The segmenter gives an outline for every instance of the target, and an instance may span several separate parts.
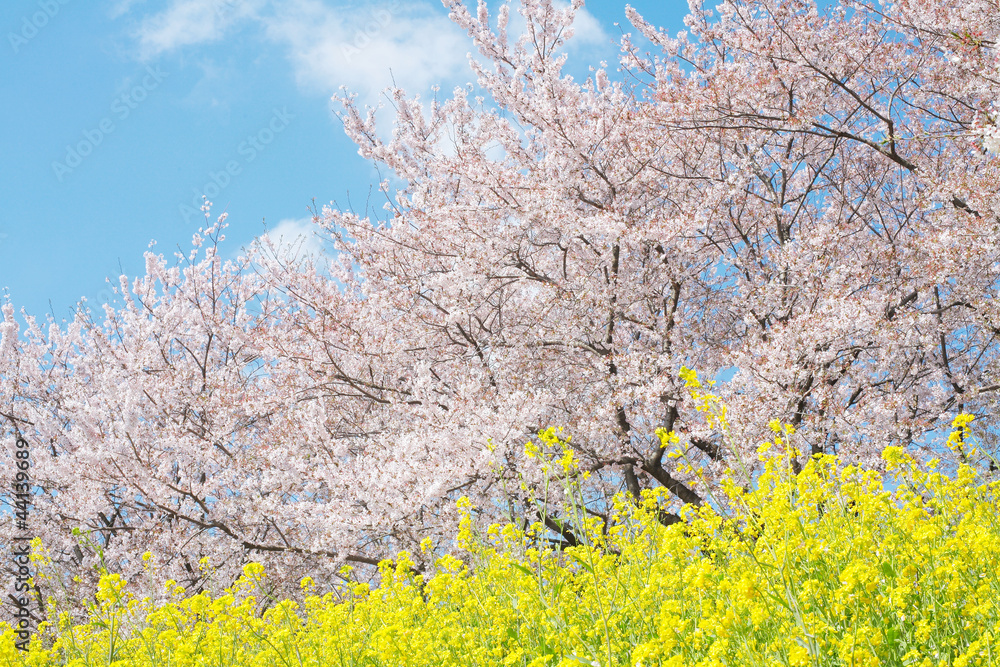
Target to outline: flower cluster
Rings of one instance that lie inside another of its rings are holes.
[[[767,666],[993,665],[1000,631],[998,563],[1000,559],[999,483],[986,480],[965,464],[951,477],[936,471],[934,462],[921,466],[899,447],[884,451],[885,474],[841,463],[833,456],[816,455],[796,474],[789,463],[793,447],[765,458],[765,470],[751,489],[727,482],[723,503],[684,508],[684,522],[663,527],[656,518],[666,496],[647,490],[639,503],[619,496],[604,514],[579,506],[572,516],[577,545],[557,544],[542,522],[527,526],[495,525],[479,533],[470,501],[460,501],[459,551],[438,557],[433,573],[419,574],[409,553],[380,563],[380,586],[354,582],[320,594],[310,578],[303,579],[304,602],[268,598],[265,568],[253,563],[224,595],[188,594],[174,582],[167,582],[166,602],[133,598],[119,575],[104,575],[85,621],[73,623],[68,615],[42,629],[26,655],[14,650],[15,632],[6,627],[0,640],[0,660],[9,665],[492,665]],[[570,500],[576,462],[553,430],[531,452],[565,481]],[[968,417],[960,416],[949,442],[968,443]],[[792,438],[791,430],[778,424],[776,440]]]

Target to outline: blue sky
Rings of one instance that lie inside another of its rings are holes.
[[[51,312],[62,321],[83,296],[94,306],[109,297],[105,278],[142,272],[142,254],[155,239],[157,253],[189,248],[190,237],[205,221],[197,209],[204,193],[214,202],[213,216],[228,211],[227,243],[233,253],[267,228],[289,238],[305,227],[312,201],[363,210],[370,188],[380,180],[372,165],[359,158],[335,116],[330,98],[343,84],[373,105],[390,79],[425,98],[435,83],[445,92],[472,79],[465,55],[474,47],[464,34],[451,24],[440,2],[305,0],[5,0],[0,6],[0,281],[17,308],[39,316]],[[588,65],[616,59],[617,22],[628,30],[623,1],[594,0],[578,20],[571,71],[585,76]],[[648,21],[674,32],[683,29],[686,0],[631,0]]]

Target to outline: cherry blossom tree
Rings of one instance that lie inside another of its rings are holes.
[[[344,562],[369,564],[428,538],[446,548],[459,494],[471,497],[484,519],[545,520],[557,541],[579,539],[560,519],[557,493],[543,499],[543,474],[523,446],[548,426],[564,426],[582,468],[593,514],[604,516],[608,494],[662,485],[677,499],[661,516],[675,522],[680,503],[699,504],[737,456],[750,464],[772,418],[794,425],[803,457],[824,451],[871,465],[883,447],[897,443],[918,452],[958,411],[976,413],[985,455],[995,453],[994,423],[1000,379],[998,173],[994,138],[1000,8],[988,0],[849,1],[823,9],[803,0],[740,0],[709,9],[692,3],[687,32],[668,36],[628,10],[639,37],[622,37],[619,70],[596,69],[581,83],[565,72],[577,2],[563,9],[546,0],[523,1],[524,34],[508,36],[509,8],[471,10],[456,0],[445,0],[454,21],[468,32],[480,55],[470,60],[479,84],[428,104],[392,89],[395,125],[390,139],[377,128],[376,114],[342,98],[344,126],[362,154],[394,174],[382,219],[326,207],[315,220],[337,247],[337,261],[329,273],[264,242],[249,259],[224,264],[214,245],[214,226],[176,268],[151,253],[145,278],[120,285],[124,302],[99,318],[84,310],[66,327],[30,322],[22,337],[9,306],[4,311],[0,400],[10,452],[17,436],[32,443],[37,497],[33,521],[67,566],[96,557],[75,543],[68,529],[81,525],[114,566],[134,573],[146,548],[194,586],[212,585],[197,567],[205,557],[223,580],[247,559],[269,559],[283,566],[275,586],[287,586],[306,571],[329,585]],[[733,377],[716,388],[731,408],[731,438],[719,438],[694,407],[679,375],[684,367]],[[700,477],[667,456],[656,429],[674,432]]]
[[[193,251],[171,266],[162,256],[146,253],[146,276],[131,283],[122,276],[117,307],[105,303],[102,318],[83,306],[70,324],[43,326],[31,317],[20,338],[11,305],[4,307],[3,414],[8,423],[4,443],[11,448],[19,437],[31,447],[30,477],[36,491],[28,522],[53,556],[70,590],[72,576],[82,576],[82,584],[91,585],[96,574],[89,566],[102,562],[114,571],[141,572],[140,554],[151,550],[165,574],[195,586],[207,585],[199,560],[207,557],[218,576],[234,577],[251,553],[285,552],[301,556],[309,544],[309,521],[298,511],[292,524],[283,510],[291,493],[308,503],[317,492],[304,478],[288,486],[302,460],[285,456],[293,434],[281,432],[283,410],[294,398],[272,383],[254,331],[273,308],[264,284],[244,260],[223,262],[218,253],[219,227],[195,236]],[[306,564],[301,557],[286,564],[296,573]]]
[[[514,41],[507,36],[507,8],[491,18],[482,2],[475,15],[459,2],[446,3],[483,58],[471,62],[492,106],[460,89],[450,101],[426,105],[393,90],[396,121],[391,140],[381,139],[374,117],[345,99],[345,126],[363,154],[405,180],[380,222],[328,208],[320,221],[338,241],[344,264],[339,279],[393,327],[356,348],[368,360],[353,370],[328,366],[330,334],[317,329],[295,339],[321,383],[369,384],[354,397],[373,406],[440,403],[443,433],[492,434],[505,470],[517,471],[520,443],[540,426],[565,423],[586,466],[637,493],[643,485],[662,484],[684,502],[703,502],[704,488],[668,469],[655,429],[683,432],[691,452],[719,471],[734,454],[691,414],[678,378],[681,367],[737,372],[722,392],[737,416],[734,441],[747,461],[774,416],[797,427],[805,453],[832,452],[870,465],[889,443],[924,448],[923,435],[946,424],[957,410],[978,414],[988,443],[997,388],[997,281],[996,162],[976,128],[991,123],[990,104],[995,98],[997,7],[989,2],[842,3],[822,12],[812,2],[723,2],[714,12],[692,4],[688,33],[673,38],[628,12],[637,30],[663,53],[646,57],[629,37],[623,38],[620,78],[597,69],[582,85],[563,72],[573,12],[542,2],[524,4],[527,32]],[[303,327],[323,299],[303,286]],[[463,434],[454,444],[456,461],[474,439]]]

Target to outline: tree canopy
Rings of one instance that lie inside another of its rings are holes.
[[[344,562],[372,563],[425,539],[447,540],[457,495],[469,495],[484,517],[538,518],[541,474],[525,456],[524,444],[550,425],[566,427],[597,516],[610,494],[662,485],[676,500],[661,515],[669,523],[682,503],[698,504],[737,454],[751,462],[772,418],[793,425],[807,450],[873,465],[887,445],[921,452],[928,433],[946,426],[957,412],[976,414],[989,455],[1000,387],[998,286],[1000,251],[996,110],[1000,9],[988,0],[847,0],[822,9],[806,0],[728,0],[712,10],[692,1],[687,32],[671,37],[628,10],[633,27],[659,53],[647,54],[626,34],[618,68],[577,81],[565,71],[577,2],[564,8],[548,0],[523,0],[524,34],[509,35],[506,4],[495,13],[444,0],[477,49],[477,84],[427,104],[399,89],[386,91],[396,114],[391,138],[350,97],[342,98],[344,127],[363,155],[399,178],[380,219],[326,207],[314,219],[337,249],[330,272],[264,243],[239,260],[223,262],[218,249],[222,226],[213,224],[175,263],[149,253],[144,277],[121,280],[122,301],[97,314],[84,309],[69,324],[18,323],[12,304],[5,305],[0,353],[0,404],[4,442],[12,453],[18,437],[31,443],[36,533],[70,567],[91,558],[69,532],[80,526],[117,568],[137,569],[141,552],[152,548],[195,586],[208,585],[197,565],[205,557],[222,572],[238,573],[249,554],[281,563],[288,579],[334,577]],[[734,377],[716,388],[732,415],[733,437],[721,440],[688,398],[682,368],[709,378],[725,370]],[[657,429],[675,433],[688,463],[666,457]]]

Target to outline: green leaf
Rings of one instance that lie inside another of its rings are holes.
[[[580,564],[585,569],[592,574],[594,574],[594,570],[588,562],[584,560],[576,553],[571,551],[567,551],[566,554],[568,555]]]
[[[532,570],[520,564],[516,563],[512,563],[513,567],[514,567],[528,576],[534,577],[536,573]]]

